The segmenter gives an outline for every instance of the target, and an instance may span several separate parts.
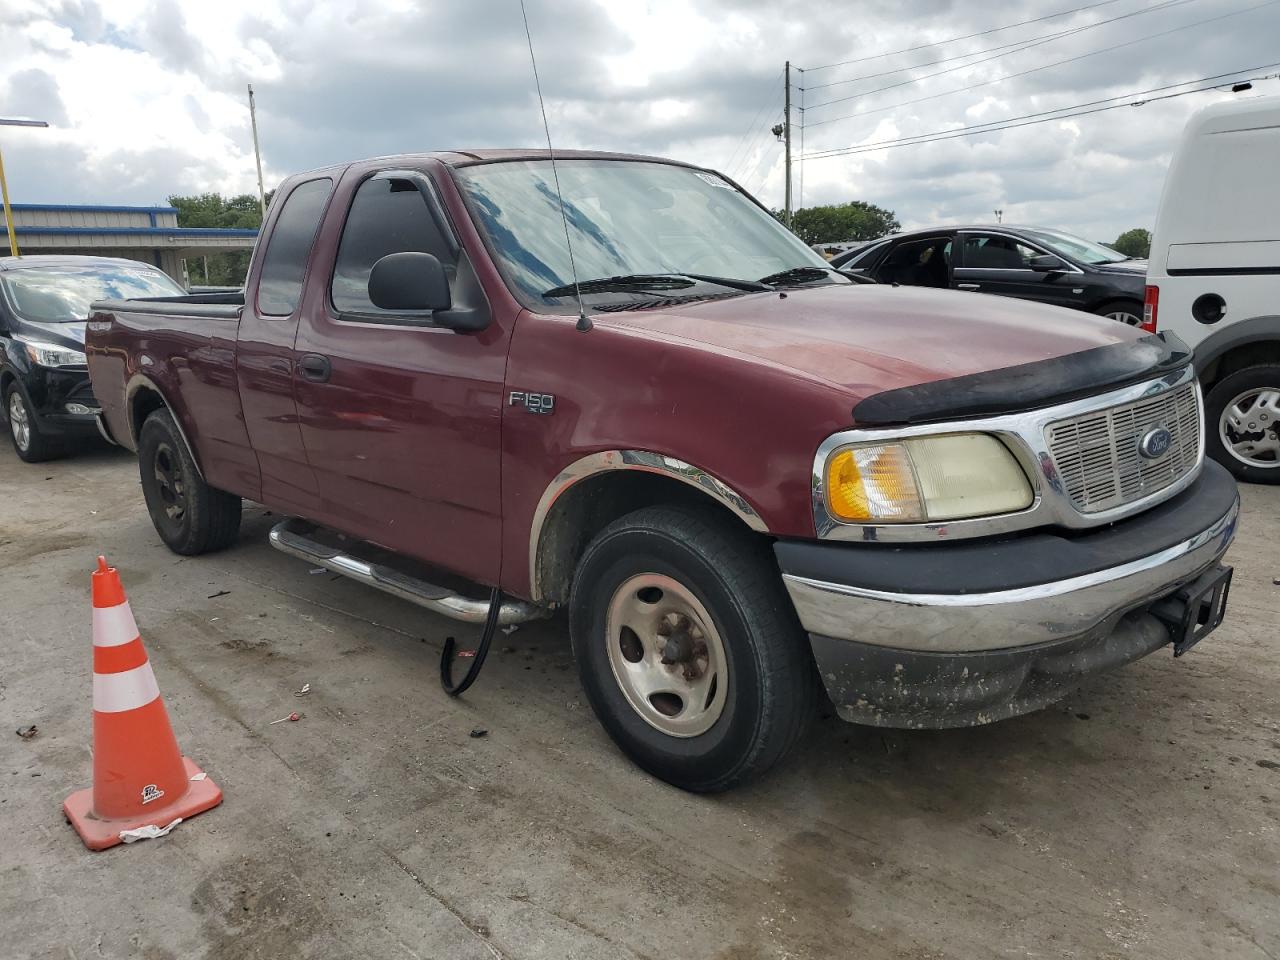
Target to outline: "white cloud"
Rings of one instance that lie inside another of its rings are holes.
[[[156,202],[168,194],[200,191],[253,192],[256,184],[245,94],[248,81],[258,90],[266,177],[272,182],[297,169],[368,155],[448,147],[538,144],[542,138],[518,4],[514,0],[318,2],[303,0],[111,0],[7,0],[0,12],[6,67],[0,79],[0,115],[49,114],[51,130],[3,130],[12,190],[18,201]],[[1254,4],[1188,2],[993,60],[881,93],[867,91],[944,67],[908,67],[1153,6],[1153,0],[1121,0],[1081,14],[908,54],[820,71],[815,66],[928,43],[1062,10],[1062,0],[1010,0],[998,8],[940,0],[864,0],[855,10],[792,0],[526,0],[557,144],[660,153],[719,167],[776,207],[783,201],[782,149],[767,129],[781,118],[783,60],[812,68],[795,74],[806,104],[805,151],[839,148],[1005,119],[1270,62],[1280,25],[1280,7],[1268,7],[1161,37],[1157,33]],[[1221,94],[1207,94],[1007,131],[803,163],[803,203],[864,199],[895,210],[905,225],[985,219],[999,206],[1007,219],[1046,223],[1107,240],[1129,226],[1150,225],[1169,153],[1189,112]],[[1129,47],[1008,80],[999,77],[1133,40]],[[817,90],[817,84],[896,68],[898,73]],[[866,115],[826,124],[816,121],[845,114]],[[822,108],[820,101],[845,96],[850,101]]]

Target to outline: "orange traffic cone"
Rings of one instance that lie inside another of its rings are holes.
[[[223,793],[193,762],[181,755],[135,622],[117,572],[100,556],[92,577],[94,669],[93,684],[93,787],[73,793],[64,803],[64,813],[89,849],[99,850],[136,839],[165,834],[180,821],[220,804]]]

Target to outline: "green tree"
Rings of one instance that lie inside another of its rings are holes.
[[[262,219],[258,198],[250,193],[225,198],[215,192],[188,196],[172,195],[167,198],[169,205],[178,209],[177,220],[180,227],[228,228],[235,229],[259,229]],[[251,252],[236,250],[207,256],[208,276],[206,281],[204,257],[188,261],[188,269],[191,282],[197,285],[243,285],[246,276]],[[266,198],[269,205],[273,192],[267,192]]]
[[[1143,228],[1133,228],[1120,234],[1114,242],[1108,245],[1127,257],[1144,258],[1149,256],[1151,241],[1151,232]]]
[[[847,203],[802,208],[793,212],[792,229],[801,239],[810,244],[870,240],[898,231],[900,224],[894,212],[863,201],[852,201]],[[782,221],[783,215],[775,210],[775,215]]]

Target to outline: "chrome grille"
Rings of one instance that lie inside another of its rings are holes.
[[[1051,423],[1047,429],[1048,444],[1064,489],[1074,506],[1083,513],[1095,513],[1133,502],[1171,485],[1196,466],[1198,458],[1202,422],[1195,381],[1161,395]],[[1155,459],[1145,459],[1139,452],[1140,441],[1151,429],[1162,426],[1169,430],[1173,440],[1167,452]]]

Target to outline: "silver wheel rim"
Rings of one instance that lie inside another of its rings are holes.
[[[606,637],[610,665],[616,682],[633,710],[650,726],[669,736],[688,738],[707,732],[721,716],[727,699],[729,677],[723,643],[707,610],[688,588],[671,577],[655,574],[633,575],[616,589],[606,614]]]
[[[1224,447],[1234,458],[1251,467],[1266,469],[1280,468],[1280,388],[1254,388],[1238,395],[1225,407],[1219,423],[1220,437]]]
[[[28,414],[25,406],[19,393],[15,390],[10,396],[8,416],[13,437],[18,448],[24,452],[28,450],[31,437],[31,429]]]
[[[1139,315],[1127,310],[1119,310],[1103,314],[1109,318],[1133,326],[1138,326],[1142,319]]]

